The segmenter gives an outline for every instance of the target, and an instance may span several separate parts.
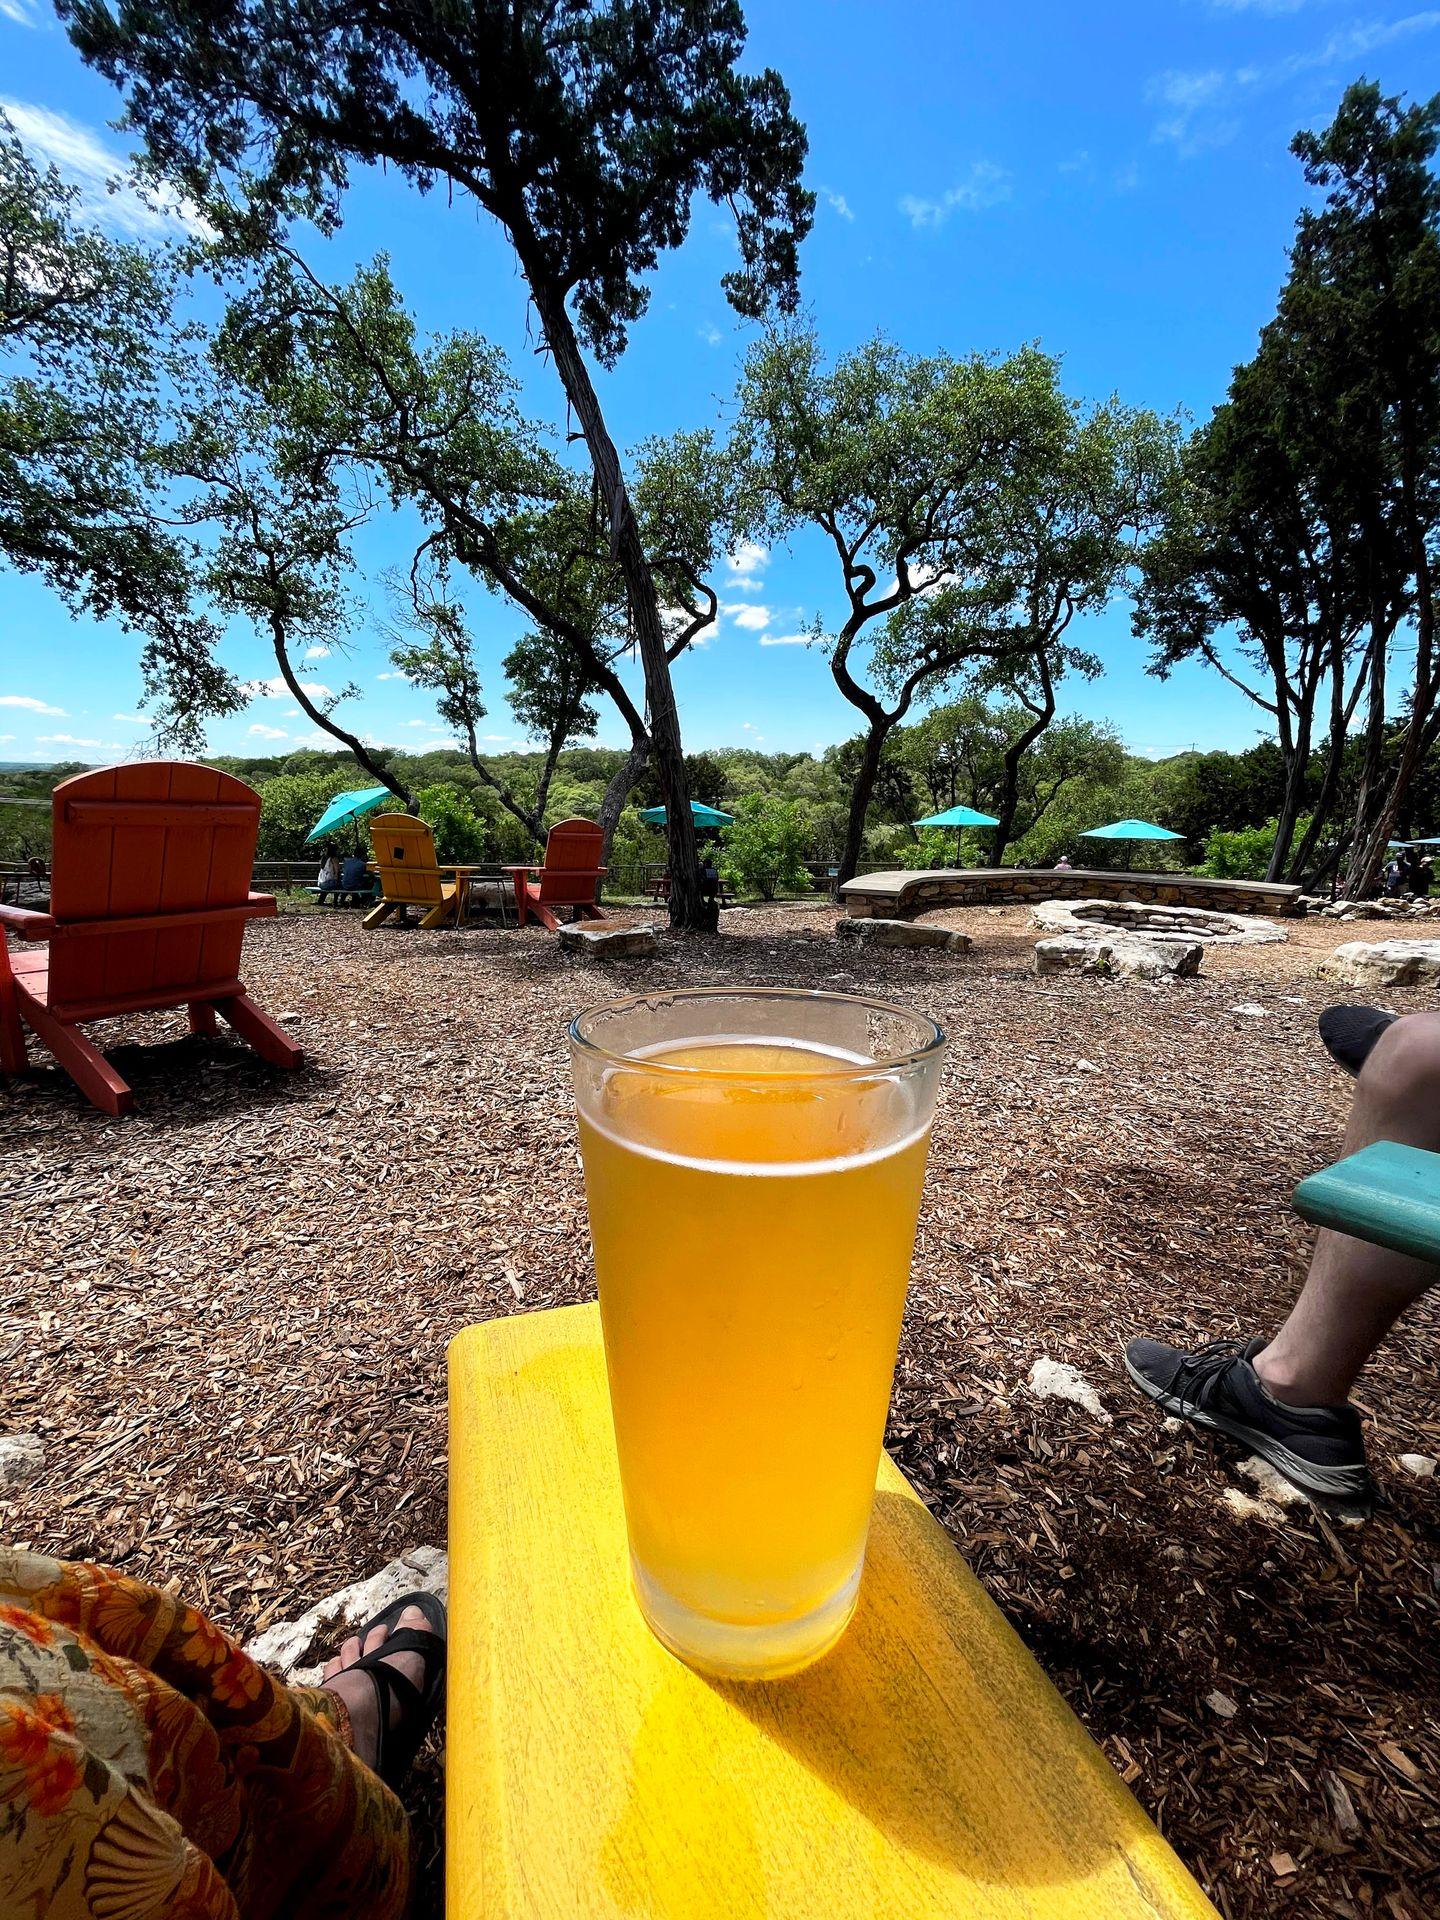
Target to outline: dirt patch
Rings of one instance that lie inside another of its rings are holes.
[[[8,1362],[5,1427],[44,1439],[46,1471],[0,1511],[8,1539],[179,1583],[224,1625],[246,1636],[446,1529],[445,1342],[468,1321],[588,1297],[592,1290],[562,1029],[580,1005],[634,985],[773,981],[877,993],[935,1015],[951,1035],[889,1443],[997,1600],[1227,1915],[1426,1915],[1439,1909],[1440,1493],[1394,1465],[1400,1452],[1440,1453],[1433,1361],[1438,1309],[1422,1305],[1365,1377],[1370,1446],[1386,1504],[1362,1530],[1258,1498],[1229,1447],[1165,1427],[1128,1389],[1115,1355],[1133,1331],[1187,1342],[1274,1326],[1302,1275],[1307,1233],[1287,1208],[1294,1181],[1338,1152],[1349,1091],[1315,1040],[1315,1013],[1336,997],[1313,973],[1346,930],[1294,921],[1285,946],[1209,950],[1199,979],[1151,984],[1032,976],[1034,931],[1026,908],[950,908],[930,918],[973,935],[974,953],[862,952],[835,941],[833,908],[726,912],[719,941],[662,936],[659,957],[594,966],[567,959],[544,931],[362,932],[354,915],[289,915],[251,929],[246,975],[269,1011],[292,1014],[311,1063],[301,1076],[275,1075],[230,1040],[177,1040],[178,1015],[137,1018],[122,1029],[139,1111],[120,1123],[90,1111],[42,1055],[29,1082],[0,1085],[0,1171],[10,1250],[0,1284],[0,1351]],[[1113,1425],[1025,1386],[1041,1355],[1074,1366],[1100,1391]],[[428,1912],[438,1913],[438,1768],[416,1781]],[[1397,1010],[1436,1004],[1433,991],[1393,989]]]

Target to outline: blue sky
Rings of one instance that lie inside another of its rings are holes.
[[[1440,90],[1440,11],[1320,0],[1179,0],[1082,8],[1052,0],[1002,7],[965,0],[749,0],[750,65],[777,65],[810,132],[809,182],[820,194],[815,230],[803,249],[803,299],[832,352],[883,331],[914,351],[1008,349],[1030,339],[1061,355],[1069,391],[1204,416],[1271,313],[1304,183],[1286,148],[1295,128],[1328,121],[1344,85],[1362,73],[1412,97]],[[819,547],[741,553],[723,571],[724,615],[713,640],[675,668],[686,745],[813,749],[857,731],[820,655],[792,641],[811,617],[836,620],[839,584]],[[509,352],[533,411],[560,423],[555,377],[532,356],[523,288],[499,236],[469,208],[370,174],[352,186],[343,231],[311,257],[337,279],[382,248],[424,330],[474,327]],[[113,758],[145,736],[134,642],[114,628],[72,619],[41,584],[0,571],[0,758]],[[721,215],[699,207],[687,245],[664,264],[624,362],[599,383],[617,440],[722,421],[747,332],[729,312],[718,285],[734,247]],[[41,0],[0,0],[0,97],[24,137],[85,184],[97,219],[141,237],[164,222],[99,183],[124,161],[114,91],[83,67]],[[1192,668],[1163,683],[1147,676],[1123,601],[1086,631],[1108,668],[1100,682],[1067,688],[1065,709],[1111,720],[1141,753],[1251,744],[1260,716],[1216,675]],[[372,739],[414,747],[444,739],[428,701],[389,672],[380,571],[407,553],[405,523],[390,520],[361,535],[360,615],[345,644],[309,666],[322,687],[360,686],[346,716]],[[312,738],[290,700],[259,692],[247,713],[211,726],[213,751],[283,752]],[[521,627],[514,613],[476,593],[471,600],[495,748],[518,743],[498,664]],[[274,663],[251,635],[233,631],[224,658],[246,677],[274,677]],[[623,731],[607,714],[599,738],[618,745]]]

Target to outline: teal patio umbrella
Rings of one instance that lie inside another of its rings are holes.
[[[346,791],[334,796],[319,820],[306,837],[305,844],[310,844],[341,826],[355,822],[388,802],[398,803],[388,787],[379,786],[365,789]]]
[[[1097,829],[1084,831],[1079,837],[1113,840],[1163,841],[1183,840],[1185,836],[1148,821],[1132,819],[1122,819]]]
[[[958,865],[960,860],[961,832],[966,828],[992,828],[999,825],[998,820],[963,804],[956,804],[947,809],[911,823],[918,828],[953,828],[957,830],[956,860]]]
[[[1182,840],[1186,837],[1154,823],[1135,819],[1122,819],[1099,828],[1085,831],[1078,837],[1118,841],[1169,842]]]
[[[733,823],[734,816],[721,810],[702,803],[691,801],[690,805],[695,826],[717,828]],[[663,827],[667,822],[666,809],[662,804],[641,811],[640,818],[650,824]]]

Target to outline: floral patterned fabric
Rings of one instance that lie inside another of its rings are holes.
[[[350,1750],[343,1706],[328,1691],[291,1689],[249,1659],[237,1644],[177,1598],[100,1567],[0,1549],[0,1915],[28,1920],[359,1920],[400,1920],[411,1879],[408,1825],[399,1801]]]

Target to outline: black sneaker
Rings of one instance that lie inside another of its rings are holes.
[[[1220,1339],[1190,1354],[1151,1339],[1131,1340],[1125,1351],[1125,1366],[1136,1385],[1171,1414],[1229,1435],[1269,1461],[1284,1477],[1312,1497],[1349,1504],[1368,1504],[1372,1493],[1360,1418],[1351,1405],[1296,1407],[1278,1401],[1264,1388],[1250,1361],[1267,1343],[1263,1340]]]
[[[1358,1075],[1378,1039],[1399,1017],[1395,1014],[1367,1005],[1342,1004],[1322,1010],[1318,1018],[1320,1037],[1331,1055],[1349,1074]]]

